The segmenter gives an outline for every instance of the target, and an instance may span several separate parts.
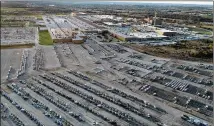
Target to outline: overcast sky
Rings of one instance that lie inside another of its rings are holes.
[[[0,0],[1,1],[52,1],[57,2],[55,1],[62,2],[60,1],[73,2],[89,2],[100,1],[104,2],[102,1],[117,2],[135,2],[150,3],[172,3],[177,4],[175,3],[182,4],[192,4],[207,5],[213,5],[213,0],[187,0],[189,1],[183,0],[163,0],[165,1],[161,0],[115,0],[117,1],[111,0]]]
[[[122,2],[164,2],[162,3],[169,2],[177,2],[181,3],[186,2],[191,2],[195,1],[203,3],[206,2],[211,2],[214,0],[187,0],[189,1],[185,0],[0,0],[1,1],[52,1],[56,2],[56,1],[60,2],[61,1],[74,2],[83,1],[87,2],[94,1],[107,1]]]

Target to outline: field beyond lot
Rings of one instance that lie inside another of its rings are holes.
[[[199,41],[193,40],[195,41],[183,41],[179,43],[172,45],[164,45],[153,46],[133,44],[126,43],[122,44],[137,51],[151,55],[160,57],[177,59],[193,61],[210,62],[214,61],[213,60],[213,44],[211,40],[197,40]]]

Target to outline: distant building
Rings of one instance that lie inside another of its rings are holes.
[[[85,15],[87,14],[83,12],[79,12],[78,15]]]
[[[159,30],[155,30],[161,35],[168,36],[175,36],[176,34],[176,32],[174,31],[172,31],[164,29],[157,29]]]
[[[151,25],[152,21],[150,18],[145,18],[143,19],[145,23],[150,23]]]
[[[143,19],[145,23],[149,23],[153,25],[154,25],[155,22],[155,25],[162,25],[163,20],[157,17],[156,20],[156,24],[155,21],[155,17],[151,18],[147,17],[149,18],[145,18]]]
[[[69,15],[73,17],[77,15],[75,14],[77,13],[73,12]]]

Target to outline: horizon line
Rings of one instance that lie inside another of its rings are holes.
[[[117,3],[121,2],[128,3],[130,2],[135,3],[160,3],[175,4],[193,4],[208,5],[213,5],[213,1],[202,1],[204,2],[198,1],[174,1],[170,0],[166,1],[167,0],[161,1],[148,1],[150,0],[142,1],[135,1],[137,0],[133,1],[127,1],[129,0],[125,1],[110,1],[112,0],[108,1],[110,0],[107,1],[103,0],[105,1],[97,0],[94,0],[90,1],[86,1],[89,2],[100,2],[98,1],[103,2]],[[78,2],[78,3],[82,3],[80,2],[82,1]],[[63,2],[62,0],[61,2]]]

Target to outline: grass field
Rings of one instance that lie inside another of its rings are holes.
[[[213,16],[212,14],[205,14],[200,17],[208,18],[211,18],[212,20]]]
[[[13,12],[22,11],[26,11],[28,9],[24,8],[13,8],[5,7],[1,7],[1,11]]]
[[[199,34],[208,35],[212,35],[212,31],[207,30],[202,28],[193,27],[189,27],[189,30],[192,31],[198,32]]]
[[[43,20],[42,15],[35,15],[33,16],[37,17],[38,20]]]
[[[23,22],[17,21],[2,21],[1,23],[1,27],[25,27],[27,22],[28,21],[21,21]]]
[[[53,45],[53,42],[49,33],[48,30],[44,30],[46,31],[39,31],[39,44],[44,45]]]
[[[1,15],[14,15],[22,13],[24,13],[28,12],[27,8],[11,8],[5,7],[1,7]]]
[[[66,14],[58,13],[55,15],[60,16],[66,16]]]
[[[214,28],[213,27],[212,25],[202,25],[201,28],[210,29],[210,30]]]

